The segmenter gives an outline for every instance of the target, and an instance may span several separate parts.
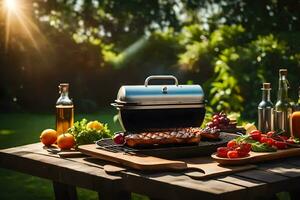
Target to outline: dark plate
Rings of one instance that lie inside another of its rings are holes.
[[[111,139],[100,140],[95,143],[99,148],[103,148],[110,151],[125,152],[133,152],[164,158],[183,158],[190,157],[205,156],[209,156],[216,151],[217,147],[226,146],[227,142],[237,137],[239,135],[228,133],[221,132],[219,140],[202,140],[199,144],[191,145],[161,145],[153,146],[145,148],[130,148],[126,146],[115,145]]]

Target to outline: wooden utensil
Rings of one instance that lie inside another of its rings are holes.
[[[211,157],[217,162],[223,165],[243,165],[245,164],[256,163],[271,160],[295,156],[300,156],[300,148],[289,148],[291,149],[278,150],[275,152],[250,152],[249,156],[241,158],[236,158],[232,159],[226,158],[222,158],[217,156],[216,153],[212,154],[212,156]]]
[[[200,179],[219,175],[228,174],[249,169],[252,169],[256,167],[255,165],[237,166],[220,166],[209,157],[204,157],[192,158],[176,160],[171,160],[150,156],[148,156],[132,152],[128,153],[120,152],[111,152],[104,149],[97,149],[95,144],[91,144],[89,145],[85,145],[79,146],[79,151],[87,155],[104,160],[119,164],[125,167],[106,165],[104,168],[108,173],[112,174],[116,174],[122,171],[128,170],[127,167],[138,170],[147,171],[176,171],[180,173],[188,176],[194,179]]]

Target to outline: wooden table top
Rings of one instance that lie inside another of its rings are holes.
[[[236,173],[231,175],[202,180],[195,180],[176,172],[145,173],[128,169],[117,174],[110,175],[105,172],[104,166],[109,163],[88,157],[64,158],[60,158],[57,154],[52,154],[44,150],[41,143],[37,143],[6,149],[0,150],[0,167],[18,171],[28,174],[52,180],[97,191],[114,191],[119,188],[128,191],[147,195],[155,199],[193,199],[197,198],[212,199],[232,199],[241,198],[245,199],[266,198],[277,192],[295,190],[299,188],[300,184],[300,158],[296,157],[259,164],[256,169]]]

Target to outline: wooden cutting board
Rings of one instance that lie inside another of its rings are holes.
[[[97,158],[115,163],[127,167],[138,170],[147,171],[179,171],[184,174],[195,179],[205,178],[220,175],[230,174],[236,172],[255,168],[255,165],[233,166],[221,166],[210,157],[202,157],[182,159],[175,160],[171,160],[150,156],[140,154],[131,152],[130,153],[118,152],[113,152],[98,148],[95,144],[91,144],[87,145],[83,145],[78,148],[81,153]],[[104,169],[109,173],[115,173],[121,171],[125,171],[128,169],[121,167],[116,167],[109,165]]]
[[[300,156],[300,148],[288,148],[290,149],[278,150],[275,152],[250,152],[249,156],[242,158],[231,159],[227,158],[221,158],[213,154],[212,157],[215,161],[223,165],[243,165],[252,163],[256,163],[266,161],[278,159],[283,158],[291,157],[296,156]]]

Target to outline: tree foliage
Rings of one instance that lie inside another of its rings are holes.
[[[73,0],[67,1],[56,0],[35,4],[39,10],[39,17],[61,31],[68,31],[76,42],[88,42],[100,46],[102,55],[106,63],[117,63],[126,66],[126,60],[130,60],[130,55],[137,60],[143,60],[144,54],[151,55],[152,59],[159,58],[169,60],[179,69],[197,74],[202,78],[206,78],[204,85],[209,94],[209,104],[212,109],[240,112],[246,109],[248,116],[253,117],[256,104],[259,99],[261,83],[267,80],[274,84],[272,88],[276,88],[276,79],[274,75],[280,67],[287,67],[292,72],[289,76],[293,84],[297,86],[298,77],[294,74],[300,74],[299,63],[300,51],[299,47],[300,39],[299,33],[300,23],[299,17],[300,3],[296,0],[251,1],[247,0],[232,1],[216,0],[197,1],[191,0],[179,0],[169,1],[165,0],[149,1],[138,0],[124,1],[120,0],[88,1]],[[127,52],[129,46],[139,38],[147,36],[136,51]],[[162,43],[174,53],[164,55],[155,55]],[[135,52],[143,52],[137,56]]]
[[[261,83],[265,81],[271,82],[273,87],[272,95],[274,100],[277,86],[277,72],[279,68],[286,67],[289,71],[289,78],[292,88],[292,98],[296,98],[296,89],[299,85],[300,63],[300,0],[262,0],[258,1],[244,0],[207,0],[203,1],[189,0],[98,0],[33,0],[36,18],[40,21],[40,26],[52,28],[47,30],[66,34],[71,39],[77,43],[93,45],[98,50],[100,66],[111,66],[119,69],[135,66],[137,70],[142,66],[151,73],[160,73],[160,67],[165,67],[185,73],[191,82],[200,82],[206,88],[209,105],[209,110],[241,112],[245,112],[244,117],[254,118],[257,103],[260,99],[260,91]]]

